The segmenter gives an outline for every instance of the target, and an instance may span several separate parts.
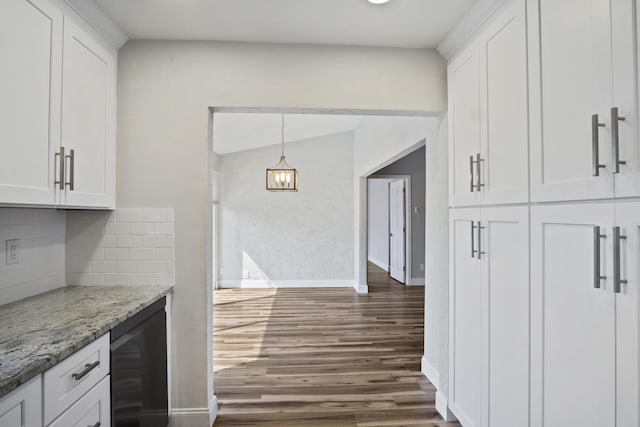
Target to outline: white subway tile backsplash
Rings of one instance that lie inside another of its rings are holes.
[[[174,284],[173,265],[174,259],[173,252],[174,216],[172,208],[123,208],[111,213],[84,211],[70,212],[67,216],[67,280],[70,285],[158,285]]]
[[[0,305],[60,287],[65,286],[65,212],[52,209],[34,209],[0,208]],[[7,239],[18,239],[18,264],[6,265],[6,243]]]

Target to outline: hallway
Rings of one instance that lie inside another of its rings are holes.
[[[420,359],[423,353],[424,287],[406,287],[389,278],[387,273],[369,263],[369,295],[359,295],[350,289],[234,289],[216,290],[214,294],[214,383],[220,409],[214,426],[277,426],[281,427],[332,426],[428,426],[451,427],[459,424],[443,422],[435,410],[435,389],[420,372]]]

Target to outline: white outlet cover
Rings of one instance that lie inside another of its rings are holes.
[[[11,239],[6,241],[6,265],[11,265],[19,263],[19,239]]]

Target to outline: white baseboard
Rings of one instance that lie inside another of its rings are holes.
[[[211,427],[215,421],[217,414],[217,398],[214,396],[210,403],[208,408],[175,408],[171,410],[170,423],[170,427]]]
[[[368,256],[368,261],[374,264],[385,271],[387,271],[388,273],[389,269],[388,262],[384,262],[370,256]]]
[[[425,286],[425,278],[415,278],[411,277],[413,278],[409,278],[406,285],[409,286]]]
[[[368,292],[368,285],[366,284],[358,284],[357,282],[353,282],[353,287],[357,293],[362,294],[367,294]]]
[[[354,287],[354,280],[274,280],[252,279],[244,279],[242,280],[223,280],[217,282],[217,289],[244,288],[262,289],[265,288],[349,288]]]
[[[448,404],[448,400],[445,394],[439,391],[436,394],[435,404],[436,402],[436,409],[446,422],[450,422],[457,421],[457,419],[453,413],[449,409]]]
[[[425,355],[423,355],[421,361],[421,371],[427,378],[435,387],[437,390],[439,387],[439,373],[437,369],[428,361]]]

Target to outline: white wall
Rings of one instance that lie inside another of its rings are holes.
[[[193,414],[192,425],[202,421],[198,417],[213,404],[213,389],[208,373],[212,373],[210,324],[212,291],[207,281],[207,244],[209,223],[208,110],[209,106],[329,108],[437,112],[446,110],[446,72],[444,60],[434,50],[290,45],[274,45],[204,42],[129,41],[119,52],[118,73],[118,147],[117,202],[120,207],[175,207],[175,259],[174,330],[176,352],[173,358],[173,407]],[[363,152],[362,139],[354,150],[357,178],[376,161]],[[367,161],[357,162],[360,156]],[[366,233],[362,239],[366,245]]]
[[[368,194],[367,198],[368,202],[368,260],[388,272],[389,264],[389,184],[390,180],[384,179],[368,179]]]
[[[425,201],[426,193],[425,186],[426,182],[425,173],[425,149],[422,147],[376,172],[371,176],[382,175],[411,175],[411,210],[409,214],[411,223],[410,230],[411,263],[411,269],[409,277],[407,279],[410,284],[423,284],[425,275],[424,270],[420,269],[420,264],[425,264]]]
[[[52,209],[26,209],[0,208],[0,305],[11,302],[43,292],[64,286],[65,282],[65,212]],[[6,242],[10,239],[19,239],[19,264],[6,265]]]
[[[446,400],[448,393],[448,277],[449,271],[448,256],[448,152],[447,123],[446,116],[443,116],[435,135],[427,140],[426,149],[426,190],[428,195],[426,209],[426,263],[425,276],[426,280],[425,297],[425,351],[423,361],[423,370],[438,389],[438,393]]]
[[[344,132],[285,144],[285,152],[289,164],[297,169],[299,174],[299,193],[278,193],[265,191],[265,169],[275,164],[280,157],[281,146],[277,145],[219,156],[219,170],[222,186],[219,208],[220,215],[219,224],[219,268],[223,269],[223,276],[219,277],[220,287],[305,286],[353,286],[353,132]]]

